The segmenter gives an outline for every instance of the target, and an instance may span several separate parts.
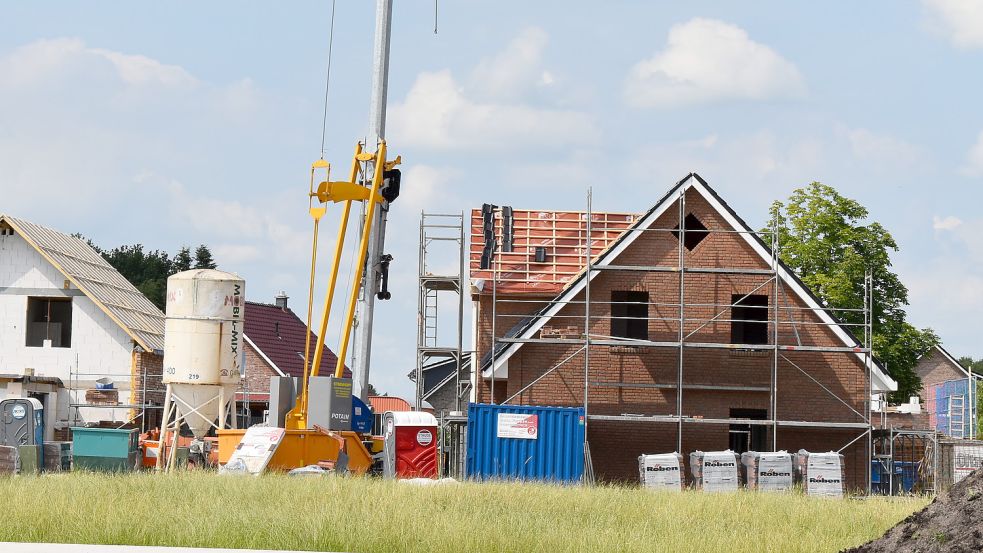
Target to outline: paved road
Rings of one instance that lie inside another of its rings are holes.
[[[36,543],[20,543],[0,542],[0,552],[7,553],[302,553],[300,552],[261,550],[226,549],[189,548],[183,547],[156,547],[134,546],[62,544]]]

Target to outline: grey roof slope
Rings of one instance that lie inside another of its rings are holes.
[[[164,314],[99,254],[83,240],[28,221],[0,214],[0,222],[6,222],[23,238],[125,331],[139,345],[147,351],[163,352],[164,346]]]

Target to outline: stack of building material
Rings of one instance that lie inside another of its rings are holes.
[[[43,447],[44,457],[44,470],[48,472],[71,471],[71,442],[55,441],[57,442],[45,442]]]
[[[767,491],[786,491],[792,488],[793,482],[793,464],[791,454],[784,450],[776,452],[759,452],[749,451],[741,454],[741,468],[743,479],[748,489]]]
[[[683,456],[677,452],[664,454],[639,455],[639,464],[640,480],[642,487],[655,490],[674,491],[681,491],[683,487],[683,469],[684,465]]]
[[[87,403],[102,405],[113,405],[119,403],[119,392],[115,389],[89,389],[91,390],[86,390],[85,397]]]
[[[0,475],[8,474],[16,474],[19,469],[19,459],[18,448],[15,446],[0,446]]]
[[[732,450],[713,452],[703,452],[698,450],[691,453],[690,458],[690,468],[694,487],[710,492],[735,491],[739,488],[739,474],[738,470],[739,456]]]
[[[836,452],[814,453],[803,450],[799,450],[795,457],[795,473],[804,490],[807,495],[831,497],[843,497],[845,493],[845,466],[843,455]]]
[[[20,467],[20,474],[38,474],[43,468],[43,451],[41,445],[19,445],[18,452]]]

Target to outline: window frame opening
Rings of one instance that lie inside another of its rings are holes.
[[[51,347],[62,348],[72,348],[73,314],[73,302],[71,297],[28,296],[26,305],[25,324],[25,347],[44,347],[45,341],[51,340]]]
[[[765,345],[770,343],[768,330],[770,305],[768,295],[762,294],[733,294],[731,300],[731,344]]]
[[[610,331],[612,337],[636,340],[649,340],[648,322],[649,314],[649,292],[636,290],[612,290],[611,294]]]
[[[688,213],[683,220],[684,240],[684,246],[688,251],[692,251],[702,243],[709,235],[709,229],[705,226],[701,220],[692,213]],[[679,240],[681,232],[679,223],[671,230],[674,237]]]

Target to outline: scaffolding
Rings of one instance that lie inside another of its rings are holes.
[[[471,387],[470,374],[464,363],[463,338],[464,299],[466,292],[465,285],[467,278],[465,263],[465,221],[463,213],[453,214],[421,213],[418,273],[418,322],[417,359],[415,376],[416,388],[416,405],[417,410],[436,393],[451,382],[454,387],[454,411],[462,411],[470,395]],[[454,296],[456,329],[450,337],[438,333],[438,321],[442,319],[439,299],[448,295]],[[427,390],[425,372],[448,363],[453,367],[451,373]],[[451,269],[449,257],[452,252],[456,270]],[[433,258],[435,254],[440,258],[435,262]],[[436,251],[441,245],[442,251]]]
[[[155,388],[153,383],[161,383],[162,373],[149,373],[145,370],[140,373],[139,378],[134,374],[82,372],[76,368],[70,366],[68,387],[69,401],[69,420],[74,427],[84,423],[79,409],[93,409],[126,410],[127,414],[125,421],[116,420],[120,427],[131,425],[138,426],[142,432],[148,431],[147,411],[163,410],[163,405],[157,405],[147,400],[147,394],[157,392],[163,394],[164,388]],[[86,392],[96,388],[97,379],[109,378],[117,382],[123,377],[129,377],[130,381],[129,395],[130,402],[124,403],[96,403],[85,400]]]
[[[679,240],[675,266],[617,265],[597,262],[615,244],[595,241],[596,229],[590,190],[587,196],[587,208],[582,217],[563,230],[586,236],[578,279],[583,279],[582,300],[576,300],[579,292],[549,300],[521,299],[513,295],[498,297],[498,276],[503,272],[501,256],[494,256],[491,269],[490,401],[496,402],[496,361],[507,349],[517,344],[540,344],[574,349],[568,355],[511,394],[502,403],[513,402],[559,368],[579,357],[583,362],[583,406],[586,426],[593,421],[633,421],[676,425],[676,450],[682,452],[684,425],[736,425],[763,426],[771,429],[771,448],[777,449],[779,428],[819,428],[857,431],[838,451],[866,441],[866,459],[872,454],[871,394],[874,362],[872,356],[872,332],[873,278],[868,271],[863,282],[863,304],[861,308],[835,309],[804,301],[805,307],[792,304],[785,280],[794,278],[779,260],[779,234],[776,226],[764,231],[751,231],[741,222],[732,224],[733,229],[689,229],[685,192],[693,188],[683,185],[659,204],[669,206],[652,219],[653,223],[676,203],[679,211],[676,228],[642,228],[641,224],[618,230],[627,236],[633,233],[671,233]],[[769,358],[770,379],[769,386],[693,385],[683,383],[687,353],[713,349],[734,351]],[[592,380],[591,349],[599,347],[626,348],[637,351],[653,348],[676,351],[675,382],[644,384],[614,380]],[[850,412],[840,420],[814,421],[778,417],[779,367],[802,374]],[[749,245],[756,240],[766,254],[768,267],[687,267],[687,233],[713,234],[725,233],[743,237]],[[674,276],[678,301],[599,301],[591,297],[591,279],[600,273],[663,273]],[[685,415],[685,389],[748,392],[768,392],[767,418],[759,420],[744,418],[709,418]],[[675,408],[668,414],[594,414],[591,410],[591,390],[607,387],[675,390]],[[812,376],[790,358],[793,352],[841,354],[858,357],[864,366],[862,390],[854,388],[854,403]],[[743,295],[734,294],[730,303],[711,302],[701,303],[687,302],[687,278],[716,279],[746,277],[759,280],[758,285]],[[729,343],[698,340],[697,333],[715,323],[765,323],[770,327],[766,343]],[[674,340],[644,339],[595,334],[592,329],[604,319],[634,321],[675,326]],[[765,289],[773,299],[766,304],[767,320],[727,316],[737,308],[747,307],[747,298]],[[834,331],[845,329],[842,347],[802,343],[804,329],[819,325]],[[613,307],[645,306],[646,316],[608,315]],[[523,304],[538,304],[531,315],[515,315],[505,306]],[[538,328],[538,337],[523,337],[515,328]],[[501,214],[494,214],[497,246],[503,224]],[[561,321],[548,335],[542,331],[548,321]],[[866,462],[867,492],[870,492],[871,466]],[[656,308],[657,316],[649,317],[647,309]],[[561,315],[561,310],[570,307],[573,314]],[[860,322],[839,322],[848,316]],[[705,316],[692,316],[693,310],[703,312]],[[603,304],[600,315],[591,311]],[[511,329],[499,337],[499,328]],[[672,312],[664,316],[658,315],[659,310]],[[571,326],[563,328],[564,321],[572,321]]]

